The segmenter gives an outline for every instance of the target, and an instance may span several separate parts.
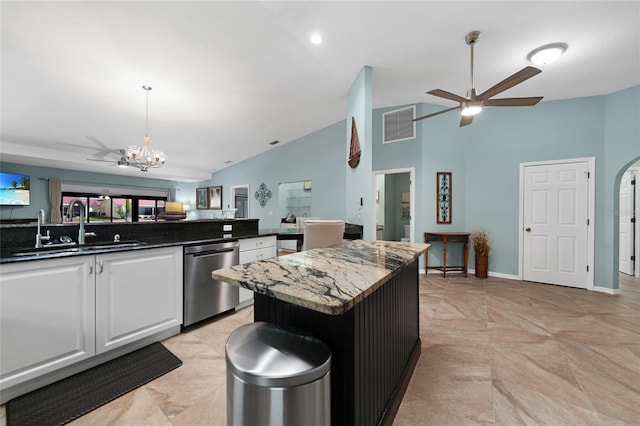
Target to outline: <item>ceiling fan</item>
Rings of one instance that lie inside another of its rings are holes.
[[[130,163],[126,156],[126,152],[123,148],[118,150],[114,150],[113,152],[118,152],[120,155],[120,157],[113,157],[112,160],[101,159],[97,158],[87,158],[87,160],[92,161],[105,162],[112,163],[112,165],[117,165],[121,167],[128,167]]]
[[[491,99],[492,97],[525,81],[541,72],[542,71],[534,67],[528,66],[519,71],[488,89],[478,95],[475,88],[474,75],[474,46],[478,41],[480,35],[480,31],[471,31],[465,37],[465,41],[470,47],[470,66],[471,88],[467,94],[468,97],[464,97],[439,89],[432,90],[425,93],[450,100],[460,102],[458,106],[450,108],[416,118],[412,121],[417,121],[435,116],[451,111],[460,109],[462,115],[460,126],[461,127],[471,124],[474,116],[478,113],[485,107],[526,106],[532,106],[538,103],[544,97],[528,97]]]

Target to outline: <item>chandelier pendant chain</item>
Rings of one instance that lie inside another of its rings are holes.
[[[144,85],[142,87],[146,92],[146,108],[145,127],[145,137],[148,138],[148,109],[149,91],[153,89],[152,88],[148,86]]]

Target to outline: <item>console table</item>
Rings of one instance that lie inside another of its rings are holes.
[[[427,250],[425,257],[425,272],[428,272],[428,269],[432,269],[441,270],[445,279],[447,271],[463,272],[466,278],[467,276],[468,262],[468,245],[470,233],[458,232],[424,232],[424,242],[426,243],[441,242],[443,247],[443,253],[442,266],[429,266],[429,253]],[[451,266],[447,265],[447,243],[462,243],[463,265],[459,266]]]

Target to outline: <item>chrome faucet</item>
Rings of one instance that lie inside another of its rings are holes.
[[[35,240],[35,248],[40,248],[43,246],[42,242],[50,240],[50,232],[51,231],[47,230],[47,235],[41,235],[41,227],[45,221],[45,213],[44,209],[40,209],[38,213],[37,222],[37,232]]]
[[[85,244],[85,236],[96,236],[95,232],[85,232],[84,223],[84,219],[85,207],[81,200],[75,199],[69,203],[68,208],[68,212],[67,216],[69,221],[71,221],[73,217],[73,208],[77,205],[80,207],[79,212],[79,223],[78,240],[78,244]]]

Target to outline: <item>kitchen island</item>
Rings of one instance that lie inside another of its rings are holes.
[[[418,302],[418,258],[427,251],[429,245],[380,241],[354,240],[335,247],[316,249],[214,271],[211,276],[255,292],[254,321],[266,321],[301,330],[314,335],[328,344],[332,351],[331,393],[332,425],[360,425],[391,424],[420,354]]]

